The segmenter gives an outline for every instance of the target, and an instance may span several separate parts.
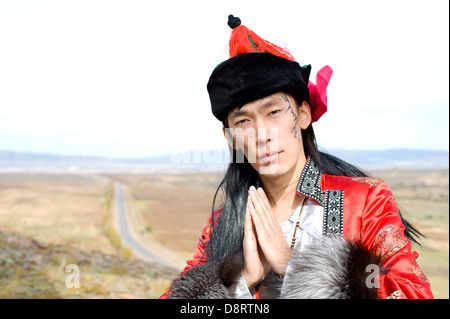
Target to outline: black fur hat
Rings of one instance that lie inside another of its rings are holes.
[[[240,107],[247,103],[270,95],[279,92],[284,92],[289,93],[298,101],[309,100],[308,82],[311,69],[310,65],[302,67],[296,62],[265,52],[252,52],[240,54],[223,62],[216,67],[210,77],[207,87],[210,97],[212,112],[220,121],[223,121],[229,112],[236,107]]]

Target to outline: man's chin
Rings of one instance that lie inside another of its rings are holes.
[[[260,165],[257,169],[257,170],[260,175],[271,176],[276,176],[280,174],[279,169],[280,168],[278,162],[274,162],[266,165]]]

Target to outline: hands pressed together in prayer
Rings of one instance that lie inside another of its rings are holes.
[[[266,195],[262,188],[257,189],[253,186],[250,186],[246,210],[243,247],[245,263],[243,275],[247,285],[250,289],[252,288],[266,277],[271,268],[280,275],[284,275],[288,263],[292,255],[292,252],[286,240]]]

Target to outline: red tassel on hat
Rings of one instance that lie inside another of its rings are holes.
[[[237,17],[232,16],[234,15],[228,15],[228,24],[232,29],[232,31],[229,43],[229,52],[230,58],[240,54],[254,52],[267,52],[287,59],[295,62],[295,60],[288,50],[280,47],[260,37],[255,33],[245,26],[241,24],[241,20]]]

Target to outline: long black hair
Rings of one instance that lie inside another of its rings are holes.
[[[215,193],[212,209],[213,227],[205,252],[207,260],[213,260],[225,257],[242,248],[245,214],[249,187],[256,184],[259,176],[257,172],[243,155],[241,150],[237,151],[230,146],[230,162],[224,177],[218,187]],[[359,177],[370,177],[367,173],[361,169],[337,157],[327,153],[319,151],[312,125],[310,124],[307,129],[302,130],[303,145],[305,154],[311,158],[322,172],[329,175]],[[405,236],[411,241],[420,245],[419,238],[424,236],[419,231],[403,218],[399,208],[401,219],[405,227]],[[221,190],[224,196],[222,211],[220,215],[213,213],[217,211],[216,203]],[[222,124],[227,127],[226,121]],[[243,162],[238,160],[244,158]]]

